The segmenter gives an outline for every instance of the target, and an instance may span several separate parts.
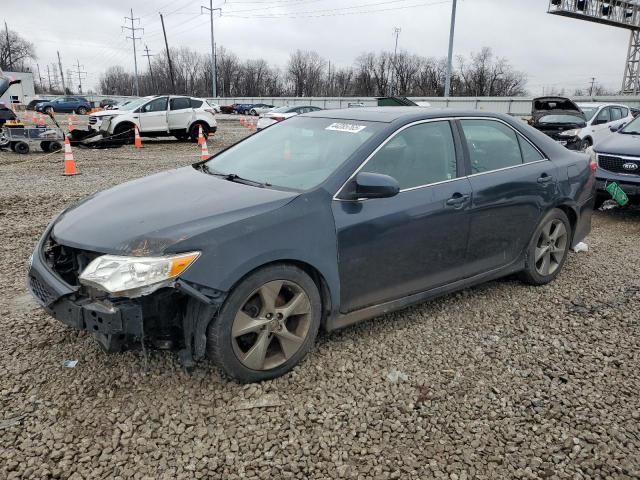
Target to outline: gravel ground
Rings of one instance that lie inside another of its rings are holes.
[[[133,178],[193,162],[199,154],[197,145],[150,140],[140,152],[128,147],[112,150],[74,150],[81,176],[62,178],[62,155],[0,153],[0,259],[3,267],[0,279],[0,478],[168,478],[378,478],[479,478],[589,478],[612,479],[640,478],[640,341],[640,266],[637,243],[640,227],[640,209],[616,209],[596,213],[588,253],[571,254],[564,272],[553,284],[535,289],[508,278],[320,337],[315,351],[294,372],[273,381],[243,386],[223,379],[215,366],[203,361],[190,375],[182,371],[173,352],[151,351],[146,373],[141,352],[104,355],[92,337],[69,330],[37,308],[24,287],[25,263],[39,235],[55,212],[86,195]],[[211,152],[246,135],[235,120],[226,120],[209,146]],[[79,360],[75,369],[63,368],[64,360]]]

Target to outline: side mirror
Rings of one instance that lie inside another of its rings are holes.
[[[623,123],[623,124],[616,126],[612,126],[610,127],[610,131],[615,133],[616,132],[617,132],[626,126],[626,123]]]
[[[356,176],[351,182],[345,195],[347,199],[355,200],[360,199],[364,199],[387,198],[392,197],[398,194],[400,190],[399,184],[397,180],[390,176],[376,173],[360,172]]]

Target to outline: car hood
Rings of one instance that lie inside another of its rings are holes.
[[[549,96],[539,97],[532,100],[532,115],[534,122],[537,122],[542,116],[550,114],[559,115],[569,115],[578,116],[586,122],[586,118],[584,114],[577,104],[568,98],[565,97]]]
[[[616,133],[605,138],[596,145],[595,150],[599,153],[603,153],[627,156],[640,157],[640,135]]]
[[[133,255],[138,256],[157,255],[172,251],[171,247],[178,248],[176,244],[204,232],[277,209],[296,197],[298,193],[255,187],[229,181],[203,173],[190,166],[157,174],[132,181],[93,195],[66,211],[57,219],[51,234],[58,243],[81,249],[104,253]]]
[[[98,117],[120,115],[126,112],[122,111],[115,109],[113,110],[104,110],[95,112],[91,114],[91,116]]]

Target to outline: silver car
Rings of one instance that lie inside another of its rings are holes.
[[[260,130],[291,117],[301,114],[321,110],[323,110],[319,107],[312,106],[306,105],[308,106],[286,106],[274,109],[261,115],[257,123],[257,129]]]

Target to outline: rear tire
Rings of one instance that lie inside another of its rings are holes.
[[[60,151],[62,149],[62,145],[60,142],[56,141],[51,141],[49,147],[49,151],[52,152]]]
[[[21,141],[15,143],[13,147],[15,152],[19,154],[28,154],[30,150],[30,149],[29,145],[25,142]]]
[[[43,141],[41,142],[40,143],[40,147],[44,152],[48,153],[50,152],[50,148],[51,142],[49,141]]]
[[[198,140],[199,130],[199,126],[202,126],[203,135],[206,141],[208,138],[210,132],[210,128],[209,125],[202,123],[197,123],[193,125],[192,125],[189,131],[189,136],[192,141],[196,141]]]
[[[80,107],[77,109],[77,113],[80,115],[84,115],[87,114],[88,111],[86,107]]]
[[[216,318],[211,321],[207,334],[207,355],[229,376],[243,383],[256,382],[278,377],[288,372],[300,362],[313,346],[321,322],[322,306],[320,295],[316,284],[303,270],[291,265],[276,265],[267,267],[250,274],[233,289]]]
[[[571,243],[572,231],[570,223],[565,213],[559,209],[554,209],[547,213],[534,233],[526,252],[525,268],[520,274],[521,281],[533,285],[543,285],[549,283],[557,277],[564,266]]]

